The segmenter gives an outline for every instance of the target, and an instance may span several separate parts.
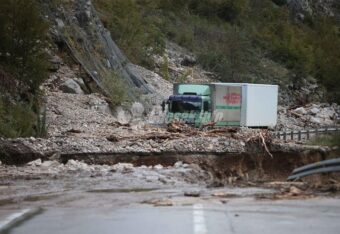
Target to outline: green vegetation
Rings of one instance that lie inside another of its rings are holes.
[[[102,83],[104,88],[105,89],[107,94],[110,99],[111,103],[113,107],[117,106],[128,100],[125,84],[120,76],[115,73],[112,73],[111,75],[104,78]]]
[[[148,66],[152,65],[149,58],[150,54],[159,54],[163,52],[165,44],[156,18],[152,14],[148,14],[148,9],[153,9],[153,5],[152,1],[145,1],[144,7],[140,7],[135,0],[96,0],[94,2],[102,12],[102,19],[106,27],[110,29],[112,36],[127,55],[132,62]]]
[[[331,147],[336,146],[340,147],[340,134],[334,134],[332,135],[327,135],[318,137],[309,141],[308,144],[312,145],[329,146]]]
[[[104,21],[112,33],[113,37],[132,61],[144,65],[150,65],[149,55],[153,53],[162,53],[166,39],[171,40],[189,49],[198,56],[199,61],[204,68],[210,71],[216,72],[222,81],[255,81],[253,76],[263,76],[259,62],[263,56],[287,67],[291,72],[291,78],[293,82],[298,82],[303,78],[310,76],[316,77],[320,83],[328,89],[329,101],[340,102],[340,40],[339,25],[331,18],[307,17],[302,21],[296,21],[290,13],[285,0],[154,0],[93,0],[101,13]]]
[[[44,50],[48,25],[41,19],[38,4],[36,0],[1,0],[0,3],[0,102],[0,136],[9,137],[29,136],[34,135],[38,136],[41,132],[37,130],[37,125],[39,118],[40,94],[39,87],[47,76],[47,58]]]

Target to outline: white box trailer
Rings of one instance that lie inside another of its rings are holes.
[[[258,84],[238,83],[211,83],[211,103],[213,118],[217,126],[234,126],[257,127],[274,127],[277,123],[278,88],[277,85]]]

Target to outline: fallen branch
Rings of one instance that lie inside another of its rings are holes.
[[[262,133],[263,132],[260,132],[260,136],[262,141],[262,145],[265,149],[265,150],[271,157],[272,159],[273,157],[273,156],[270,152],[268,148],[264,137]]]

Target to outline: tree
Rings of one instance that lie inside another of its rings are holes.
[[[36,0],[0,0],[0,63],[5,65],[6,70],[14,75],[15,78],[22,82],[24,86],[28,87],[29,92],[35,93],[39,86],[46,77],[47,66],[46,59],[46,55],[44,51],[44,42],[46,41],[47,23],[41,19],[39,8]]]

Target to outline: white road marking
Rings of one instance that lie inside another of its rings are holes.
[[[207,229],[204,214],[204,208],[202,204],[195,204],[193,207],[193,224],[194,234],[207,234]]]
[[[39,209],[25,209],[18,212],[14,213],[9,216],[0,222],[0,232],[6,230],[14,225],[18,222],[22,221],[23,220],[29,216],[33,215],[39,212],[41,210]]]

